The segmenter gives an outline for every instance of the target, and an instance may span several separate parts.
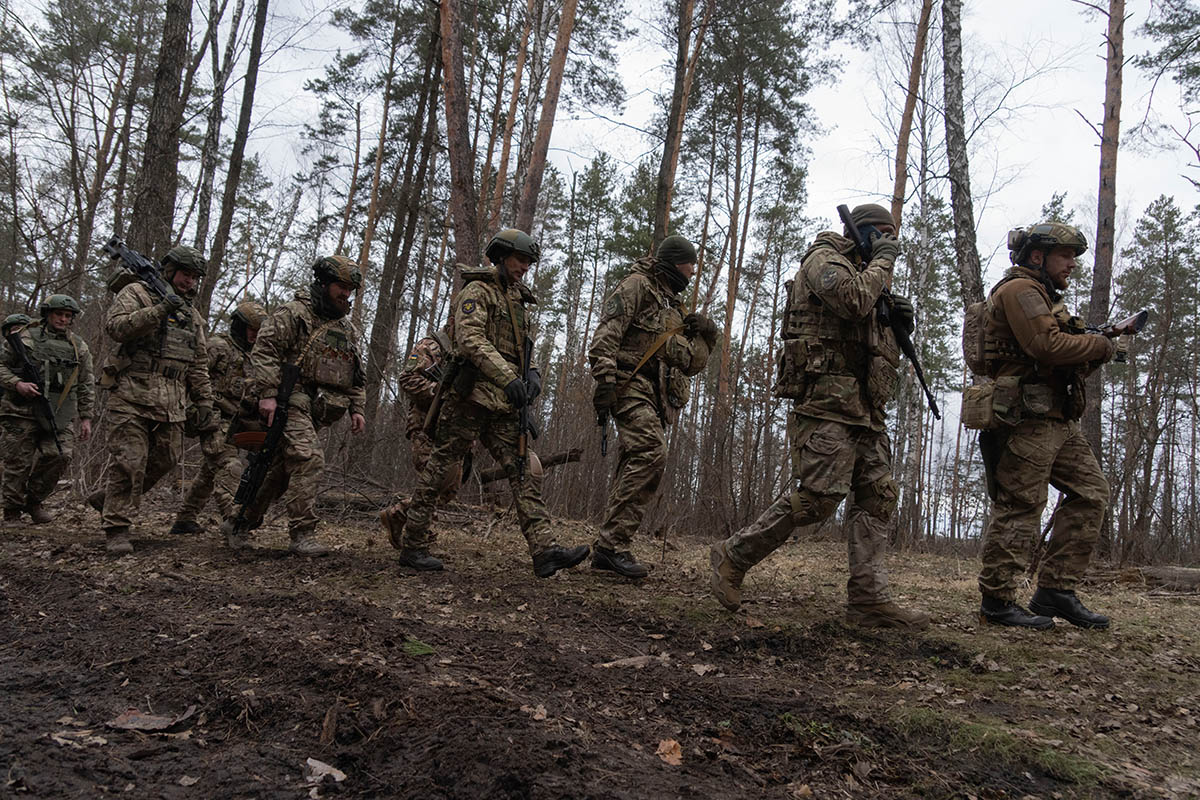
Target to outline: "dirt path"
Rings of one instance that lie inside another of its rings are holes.
[[[707,594],[705,549],[699,540],[669,550],[650,578],[639,586],[581,569],[538,582],[512,522],[473,521],[442,534],[450,571],[430,576],[400,573],[377,531],[367,524],[327,530],[343,549],[323,561],[283,557],[284,534],[276,526],[260,538],[269,549],[247,556],[230,554],[211,537],[144,536],[134,557],[114,561],[103,554],[91,511],[72,510],[51,527],[6,527],[0,540],[0,796],[276,797],[333,796],[456,798],[861,797],[1183,797],[1200,795],[1200,637],[1196,597],[1158,598],[1137,587],[1094,586],[1087,598],[1119,619],[1107,635],[1061,628],[1044,635],[976,628],[972,561],[930,556],[894,558],[892,581],[902,595],[933,612],[939,623],[925,635],[858,631],[840,622],[845,551],[833,544],[790,544],[747,579],[745,612],[726,615]],[[166,734],[108,727],[127,708],[173,718],[195,708]],[[340,769],[345,780],[306,784],[307,758]],[[562,542],[589,541],[586,526],[563,523]],[[146,529],[166,530],[162,515],[147,520]]]

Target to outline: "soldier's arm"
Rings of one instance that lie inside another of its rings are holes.
[[[829,311],[844,319],[856,321],[862,319],[872,312],[891,272],[890,264],[882,260],[871,261],[864,270],[856,271],[845,257],[831,250],[822,250],[812,255],[804,267],[805,286],[810,294],[816,296]]]
[[[193,311],[193,317],[197,335],[195,353],[192,361],[189,365],[186,380],[191,400],[197,404],[212,407],[214,402],[213,392],[208,369],[208,357],[206,337],[204,332],[203,321],[198,312]]]
[[[1069,334],[1060,329],[1043,294],[1029,282],[1012,281],[996,292],[993,296],[1022,349],[1039,363],[1048,366],[1063,366],[1080,365],[1091,361],[1108,362],[1115,351],[1115,344],[1105,336],[1094,334]]]
[[[347,394],[350,401],[349,414],[364,416],[366,408],[366,375],[360,354],[361,350],[359,344],[361,337],[356,326],[351,323],[352,333],[351,339],[354,349],[354,358],[352,382],[353,389]]]
[[[166,303],[154,303],[145,288],[139,283],[135,282],[123,288],[116,296],[106,315],[105,322],[105,331],[111,338],[120,343],[124,343],[146,336],[158,328],[171,309]]]
[[[234,364],[240,362],[235,353],[231,353],[225,339],[218,337],[208,342],[208,360],[210,381],[214,386],[219,383],[224,385],[224,379]],[[239,411],[237,401],[218,393],[214,387],[214,403],[226,416],[235,416]]]
[[[423,403],[428,403],[432,402],[438,385],[421,373],[435,363],[429,339],[421,339],[414,347],[407,359],[398,379],[399,387],[414,400]]]
[[[15,392],[17,384],[23,380],[14,370],[19,367],[17,357],[6,339],[0,341],[0,388]]]
[[[514,368],[499,352],[488,338],[486,331],[489,304],[484,290],[477,281],[469,284],[460,292],[455,313],[455,342],[457,350],[478,367],[483,375],[498,386],[503,387],[519,377]]]
[[[285,306],[274,312],[265,320],[260,329],[254,346],[251,351],[250,373],[247,377],[248,394],[260,399],[275,398],[282,378],[281,364],[296,336],[297,323],[291,311]]]
[[[77,406],[77,416],[81,419],[89,419],[93,417],[95,393],[94,376],[94,363],[90,349],[85,342],[79,341],[80,369],[78,377],[73,388]]]
[[[598,382],[617,379],[618,370],[617,355],[623,338],[639,307],[641,291],[638,274],[634,274],[622,280],[604,303],[601,318],[593,337],[588,353],[594,379]]]

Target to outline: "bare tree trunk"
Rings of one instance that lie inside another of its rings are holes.
[[[956,261],[960,275],[960,290],[964,308],[983,299],[983,291],[980,261],[977,249],[973,207],[971,196],[963,104],[963,82],[961,20],[962,0],[944,0],[942,9],[943,21],[943,62],[946,135],[952,211],[955,233]]]
[[[891,213],[897,228],[900,228],[904,201],[906,196],[907,166],[910,133],[923,67],[923,61],[932,8],[932,0],[923,0],[917,26],[906,97],[899,134],[896,154],[894,187],[891,205]]]
[[[268,11],[269,0],[257,0],[251,44],[243,89],[242,102],[222,198],[221,213],[209,257],[209,262],[218,268],[223,262],[231,229],[253,107],[253,103]],[[201,283],[200,295],[196,305],[203,315],[208,316],[213,291],[217,282],[215,278]]]
[[[542,182],[551,134],[554,122],[572,32],[574,28],[577,0],[564,0],[553,54],[551,59],[537,132],[516,216],[516,227],[532,234],[533,219]]]
[[[502,147],[493,194],[492,205],[488,220],[488,230],[494,230],[499,227],[499,219],[502,210],[505,185],[507,180],[507,171],[524,67],[527,58],[528,44],[532,23],[534,0],[528,0],[522,37],[517,56],[513,80],[513,86],[502,142]]]
[[[132,215],[138,225],[130,239],[133,247],[147,254],[162,255],[174,240],[172,233],[178,177],[179,145],[185,99],[180,94],[184,69],[190,52],[188,37],[192,7],[191,0],[167,0],[163,35],[149,115],[141,169],[135,182]]]
[[[343,255],[353,210],[353,205],[357,187],[361,156],[362,125],[361,120],[361,102],[355,102],[355,140],[351,175],[347,191],[346,201],[343,211],[343,216],[335,252]]]
[[[478,198],[474,181],[473,155],[470,148],[470,131],[464,81],[461,28],[462,22],[459,0],[441,0],[440,11],[443,69],[445,75],[444,88],[448,157],[451,175],[450,209],[455,231],[455,256],[457,262],[472,265],[480,264],[480,236],[478,222],[475,213],[478,206]]]

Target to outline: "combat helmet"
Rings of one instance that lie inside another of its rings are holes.
[[[314,278],[315,282],[321,285],[327,285],[334,282],[340,282],[352,285],[356,291],[361,287],[363,280],[362,273],[357,263],[342,255],[326,255],[318,258],[313,265]]]
[[[6,317],[0,325],[0,330],[6,337],[10,330],[14,327],[29,325],[33,321],[31,317],[23,313],[15,313]]]
[[[249,350],[250,344],[247,335],[247,330],[258,330],[269,314],[264,306],[254,301],[244,301],[238,304],[231,316],[230,330],[233,337],[243,348]]]
[[[1047,252],[1057,246],[1065,246],[1072,249],[1076,257],[1082,255],[1089,248],[1086,236],[1075,226],[1060,222],[1047,221],[1036,224],[1027,229],[1018,228],[1008,233],[1008,246],[1012,263],[1025,266],[1030,253],[1035,249]]]
[[[485,254],[492,264],[499,266],[505,257],[511,253],[519,253],[528,257],[531,262],[537,262],[540,257],[540,248],[538,244],[529,234],[514,228],[500,230],[494,235],[485,250]]]
[[[201,278],[205,277],[207,270],[207,260],[198,249],[184,245],[177,245],[169,250],[160,261],[164,277],[169,281],[176,270],[181,267],[196,274]]]
[[[47,317],[51,311],[69,311],[76,315],[82,314],[82,308],[74,298],[64,294],[52,294],[40,305],[39,312],[42,318]]]

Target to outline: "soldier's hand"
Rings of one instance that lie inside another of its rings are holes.
[[[17,392],[23,397],[31,399],[42,396],[35,383],[22,381],[17,383],[16,388]]]
[[[172,292],[168,294],[163,298],[163,302],[170,312],[176,311],[184,305],[185,301],[180,295]]]
[[[715,347],[718,336],[718,330],[716,324],[707,316],[698,312],[691,312],[683,319],[684,335],[691,339],[698,337],[703,338],[711,350]]]
[[[528,401],[528,396],[524,382],[519,378],[517,378],[507,384],[504,388],[504,392],[508,400],[513,407],[518,410],[524,407]]]
[[[593,396],[593,405],[598,419],[607,418],[611,413],[611,409],[615,406],[617,397],[617,386],[615,382],[611,381],[598,381]]]
[[[531,368],[528,373],[529,382],[528,393],[528,400],[531,404],[543,392],[543,383],[540,371],[536,368]]]
[[[894,237],[887,234],[882,234],[872,241],[871,261],[882,260],[886,261],[889,266],[893,264],[900,252],[900,248],[898,240]]]
[[[92,433],[92,422],[90,418],[82,418],[80,424],[80,441],[85,442],[90,440]]]
[[[911,335],[915,329],[915,310],[913,304],[908,298],[898,295],[892,295],[892,312],[901,323],[907,332]]]
[[[273,422],[275,412],[277,408],[277,399],[272,397],[270,398],[263,398],[259,400],[258,409],[260,416],[264,418],[266,424],[269,428]]]
[[[197,405],[195,413],[195,428],[198,434],[205,434],[214,432],[219,429],[219,419],[212,406],[204,405]]]
[[[365,430],[366,424],[365,417],[361,414],[355,413],[351,415],[351,434],[360,434]]]

